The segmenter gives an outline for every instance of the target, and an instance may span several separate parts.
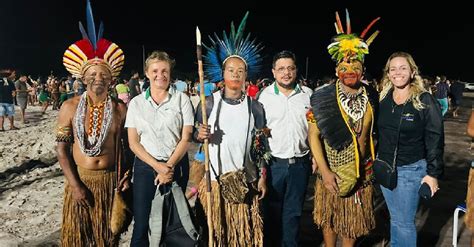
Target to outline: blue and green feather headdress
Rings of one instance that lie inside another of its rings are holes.
[[[224,31],[221,39],[215,32],[213,37],[209,36],[211,46],[203,45],[208,51],[204,58],[205,72],[210,82],[219,82],[223,80],[222,70],[224,62],[231,57],[239,57],[245,62],[247,69],[247,79],[255,79],[261,68],[262,57],[259,53],[263,48],[262,44],[257,42],[255,38],[251,40],[250,37],[250,33],[244,37],[244,31],[249,11],[245,15],[236,31],[233,22],[231,24],[231,30],[229,35]]]

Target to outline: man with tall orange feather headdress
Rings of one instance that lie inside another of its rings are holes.
[[[343,236],[343,246],[353,246],[358,237],[368,234],[375,226],[375,222],[372,205],[373,188],[372,183],[372,161],[375,157],[372,133],[373,133],[375,110],[378,103],[378,98],[375,90],[361,83],[364,70],[363,64],[365,55],[368,54],[368,47],[378,33],[378,30],[366,40],[363,39],[368,30],[379,18],[375,19],[360,35],[352,33],[348,11],[346,9],[346,32],[343,28],[337,12],[335,25],[337,33],[332,43],[328,46],[328,50],[333,59],[337,62],[336,73],[339,79],[336,83],[326,85],[317,89],[311,97],[311,103],[312,109],[307,113],[310,149],[318,165],[314,204],[314,223],[323,230],[325,246],[336,246],[337,233]]]

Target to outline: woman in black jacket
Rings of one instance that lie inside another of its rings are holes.
[[[419,74],[418,68],[410,54],[403,52],[396,52],[390,56],[386,64],[382,81],[382,90],[380,94],[380,104],[378,120],[379,137],[378,146],[378,158],[392,165],[394,158],[394,152],[398,141],[398,150],[395,162],[398,174],[396,189],[390,190],[381,186],[382,191],[390,213],[391,227],[391,246],[416,246],[417,236],[415,222],[415,217],[419,201],[418,191],[422,183],[428,184],[432,197],[438,189],[438,179],[443,173],[444,130],[440,107],[436,101],[424,88],[422,79]]]

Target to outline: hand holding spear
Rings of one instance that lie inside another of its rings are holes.
[[[213,247],[213,235],[212,216],[211,193],[211,183],[209,165],[209,153],[208,148],[209,142],[207,138],[204,141],[203,149],[205,156],[205,175],[206,183],[207,191],[206,189],[207,205],[207,220],[209,235],[209,246]],[[207,125],[206,105],[204,89],[204,77],[202,57],[201,34],[199,29],[197,26],[196,31],[197,49],[198,69],[200,89],[200,99],[202,115],[202,121],[204,125]]]

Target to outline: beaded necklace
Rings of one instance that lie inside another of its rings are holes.
[[[87,105],[89,108],[89,127],[87,133],[89,145],[96,142],[100,132],[102,123],[103,122],[103,118],[106,101],[106,100],[102,102],[97,105],[93,105],[90,99],[87,96]]]
[[[112,122],[112,102],[110,97],[97,105],[92,105],[87,96],[87,92],[84,92],[81,97],[77,109],[74,119],[74,128],[79,141],[81,151],[88,156],[97,156],[101,153],[101,148]],[[86,132],[85,128],[85,117],[87,110],[89,107],[89,126]]]
[[[362,130],[363,122],[363,118],[367,109],[368,98],[365,92],[365,88],[361,87],[356,93],[352,93],[344,91],[343,85],[339,82],[340,83],[339,87],[339,91],[337,94],[341,103],[341,105],[344,110],[350,118],[350,124],[355,133],[360,136]]]

